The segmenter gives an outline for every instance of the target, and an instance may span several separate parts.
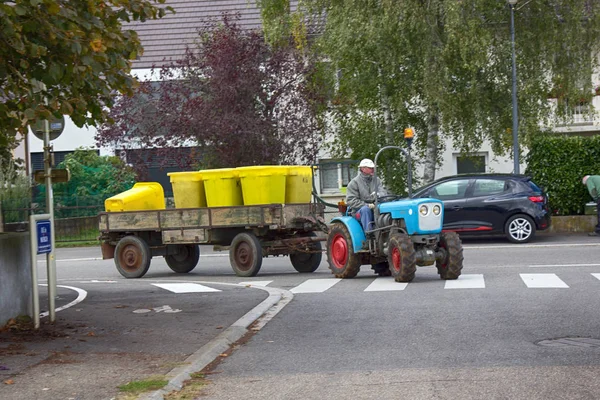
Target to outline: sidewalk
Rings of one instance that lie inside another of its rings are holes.
[[[90,296],[82,302],[57,313],[55,325],[48,324],[48,317],[42,319],[42,327],[37,331],[21,330],[21,325],[0,332],[0,399],[7,400],[38,399],[116,399],[125,398],[117,386],[154,377],[171,381],[170,389],[189,377],[189,373],[198,371],[219,356],[233,343],[249,332],[248,327],[283,297],[276,289],[218,285],[221,292],[192,296],[167,297],[160,291],[154,300],[152,294],[142,293],[132,301],[131,296],[126,299],[115,296]],[[61,288],[58,293],[57,307],[72,301],[75,294]],[[167,298],[169,306],[153,307]],[[154,393],[153,398],[162,398],[161,393]]]

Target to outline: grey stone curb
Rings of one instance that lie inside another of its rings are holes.
[[[192,354],[183,362],[186,365],[172,369],[166,376],[169,380],[168,384],[161,389],[140,396],[138,400],[163,400],[165,395],[173,391],[181,390],[185,381],[190,379],[192,374],[201,370],[211,363],[221,354],[227,350],[247,333],[249,326],[264,316],[252,330],[258,331],[286,305],[292,300],[293,294],[286,290],[261,286],[247,285],[250,287],[267,291],[270,295],[263,301],[222,332],[215,338]],[[203,284],[213,284],[233,286],[241,286],[238,284],[207,282],[197,282]]]

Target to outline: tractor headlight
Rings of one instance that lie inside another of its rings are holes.
[[[437,216],[440,215],[441,211],[441,207],[439,205],[435,205],[433,208],[433,214]]]
[[[428,214],[429,210],[427,206],[425,205],[421,205],[419,209],[419,212],[421,216],[426,216]]]

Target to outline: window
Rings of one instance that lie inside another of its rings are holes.
[[[490,179],[477,179],[474,185],[473,192],[473,197],[494,195],[496,194],[500,194],[508,190],[509,184],[507,181]]]
[[[469,155],[465,156],[457,155],[456,158],[457,174],[476,173],[482,173],[486,172],[486,157],[483,153],[482,155]]]
[[[357,162],[352,160],[321,160],[318,166],[320,180],[321,190],[322,193],[339,193],[341,188],[345,188],[348,184],[357,174]]]
[[[469,179],[464,179],[458,180],[449,181],[441,183],[433,188],[430,193],[430,197],[436,198],[442,200],[451,200],[460,199],[464,198],[469,183]]]

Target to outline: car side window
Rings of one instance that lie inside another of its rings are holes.
[[[465,198],[466,191],[469,183],[469,179],[464,179],[462,180],[456,180],[444,182],[438,185],[431,189],[430,193],[430,197],[439,199],[443,201],[446,200],[453,200]]]
[[[496,195],[497,194],[501,194],[507,191],[511,188],[509,181],[502,180],[486,179],[477,179],[474,184],[472,197]]]

